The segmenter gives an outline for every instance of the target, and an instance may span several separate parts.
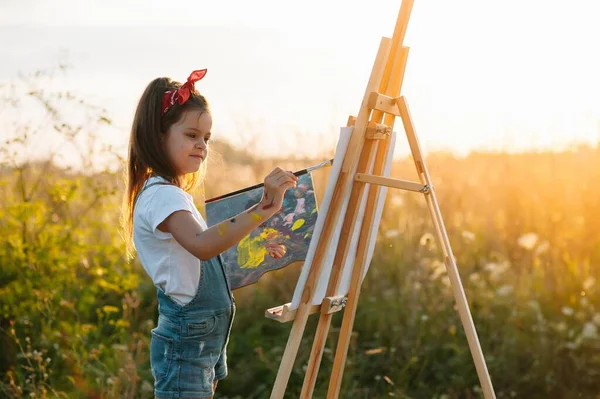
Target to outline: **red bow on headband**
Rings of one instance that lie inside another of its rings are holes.
[[[165,115],[168,110],[174,105],[176,101],[181,105],[185,103],[189,99],[191,91],[194,90],[194,86],[195,82],[202,79],[206,75],[207,69],[203,69],[201,70],[197,70],[192,72],[185,83],[178,89],[166,91],[163,96],[162,107],[162,115]]]

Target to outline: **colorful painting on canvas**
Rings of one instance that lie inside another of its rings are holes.
[[[316,201],[311,173],[306,173],[298,177],[297,187],[286,192],[281,210],[245,237],[235,246],[224,252],[222,256],[232,289],[239,288],[257,282],[262,275],[269,271],[280,269],[294,262],[304,260],[308,249],[318,215]],[[224,220],[235,216],[259,202],[263,194],[263,188],[261,187],[237,195],[206,203],[206,213],[208,226],[212,226]],[[281,245],[285,247],[285,255],[279,258],[269,255],[270,248],[275,245]]]

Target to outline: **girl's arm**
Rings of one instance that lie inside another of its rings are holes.
[[[179,244],[195,256],[201,260],[208,260],[220,254],[236,244],[244,237],[273,215],[276,211],[267,210],[261,209],[266,205],[262,202],[232,218],[223,221],[205,230],[202,227],[189,211],[178,211],[171,214],[165,221],[165,226]]]
[[[205,230],[201,226],[189,211],[178,211],[171,214],[160,226],[172,234],[176,241],[189,252],[201,260],[208,260],[237,244],[240,240],[265,221],[278,212],[281,207],[285,191],[296,186],[297,178],[292,173],[276,168],[265,180],[263,199],[256,205],[232,218],[224,221]]]

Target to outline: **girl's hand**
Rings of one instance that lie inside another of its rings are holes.
[[[286,255],[286,248],[285,246],[281,244],[271,243],[267,243],[265,246],[268,252],[269,256],[274,257],[272,258],[279,259]]]
[[[298,179],[292,172],[285,171],[277,166],[264,180],[264,188],[263,197],[258,205],[261,209],[275,213],[280,210],[283,202],[283,198],[286,190],[291,188],[295,188],[297,183]]]

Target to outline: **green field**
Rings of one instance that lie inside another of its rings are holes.
[[[599,289],[600,227],[600,150],[581,147],[560,153],[476,153],[460,159],[446,154],[430,154],[428,162],[492,380],[499,398],[593,398],[600,389]],[[0,304],[1,316],[0,393],[1,397],[152,398],[148,353],[149,333],[157,318],[155,290],[136,259],[128,264],[119,228],[119,210],[122,189],[121,172],[82,176],[38,163],[28,163],[16,169],[6,166],[2,171],[0,207]],[[458,316],[425,202],[419,194],[394,191],[388,194],[374,258],[363,286],[343,382],[342,397],[361,398],[481,398],[475,370]],[[239,307],[230,342],[230,377],[219,386],[219,398],[268,398],[291,326],[263,318],[264,309],[290,301],[299,272],[296,266],[265,276],[259,283],[235,292]],[[275,163],[293,169],[312,162],[249,159],[247,164],[228,162],[224,155],[206,182],[207,197],[251,182],[230,180],[237,175],[258,181]],[[288,388],[288,397],[298,397],[316,323],[314,315],[310,320]],[[325,397],[341,316],[335,315],[314,397]],[[412,170],[408,159],[394,163],[394,176],[409,177]],[[229,186],[218,185],[222,175],[230,175]],[[222,144],[218,153],[236,152]],[[325,172],[314,175],[317,182],[324,180]]]

